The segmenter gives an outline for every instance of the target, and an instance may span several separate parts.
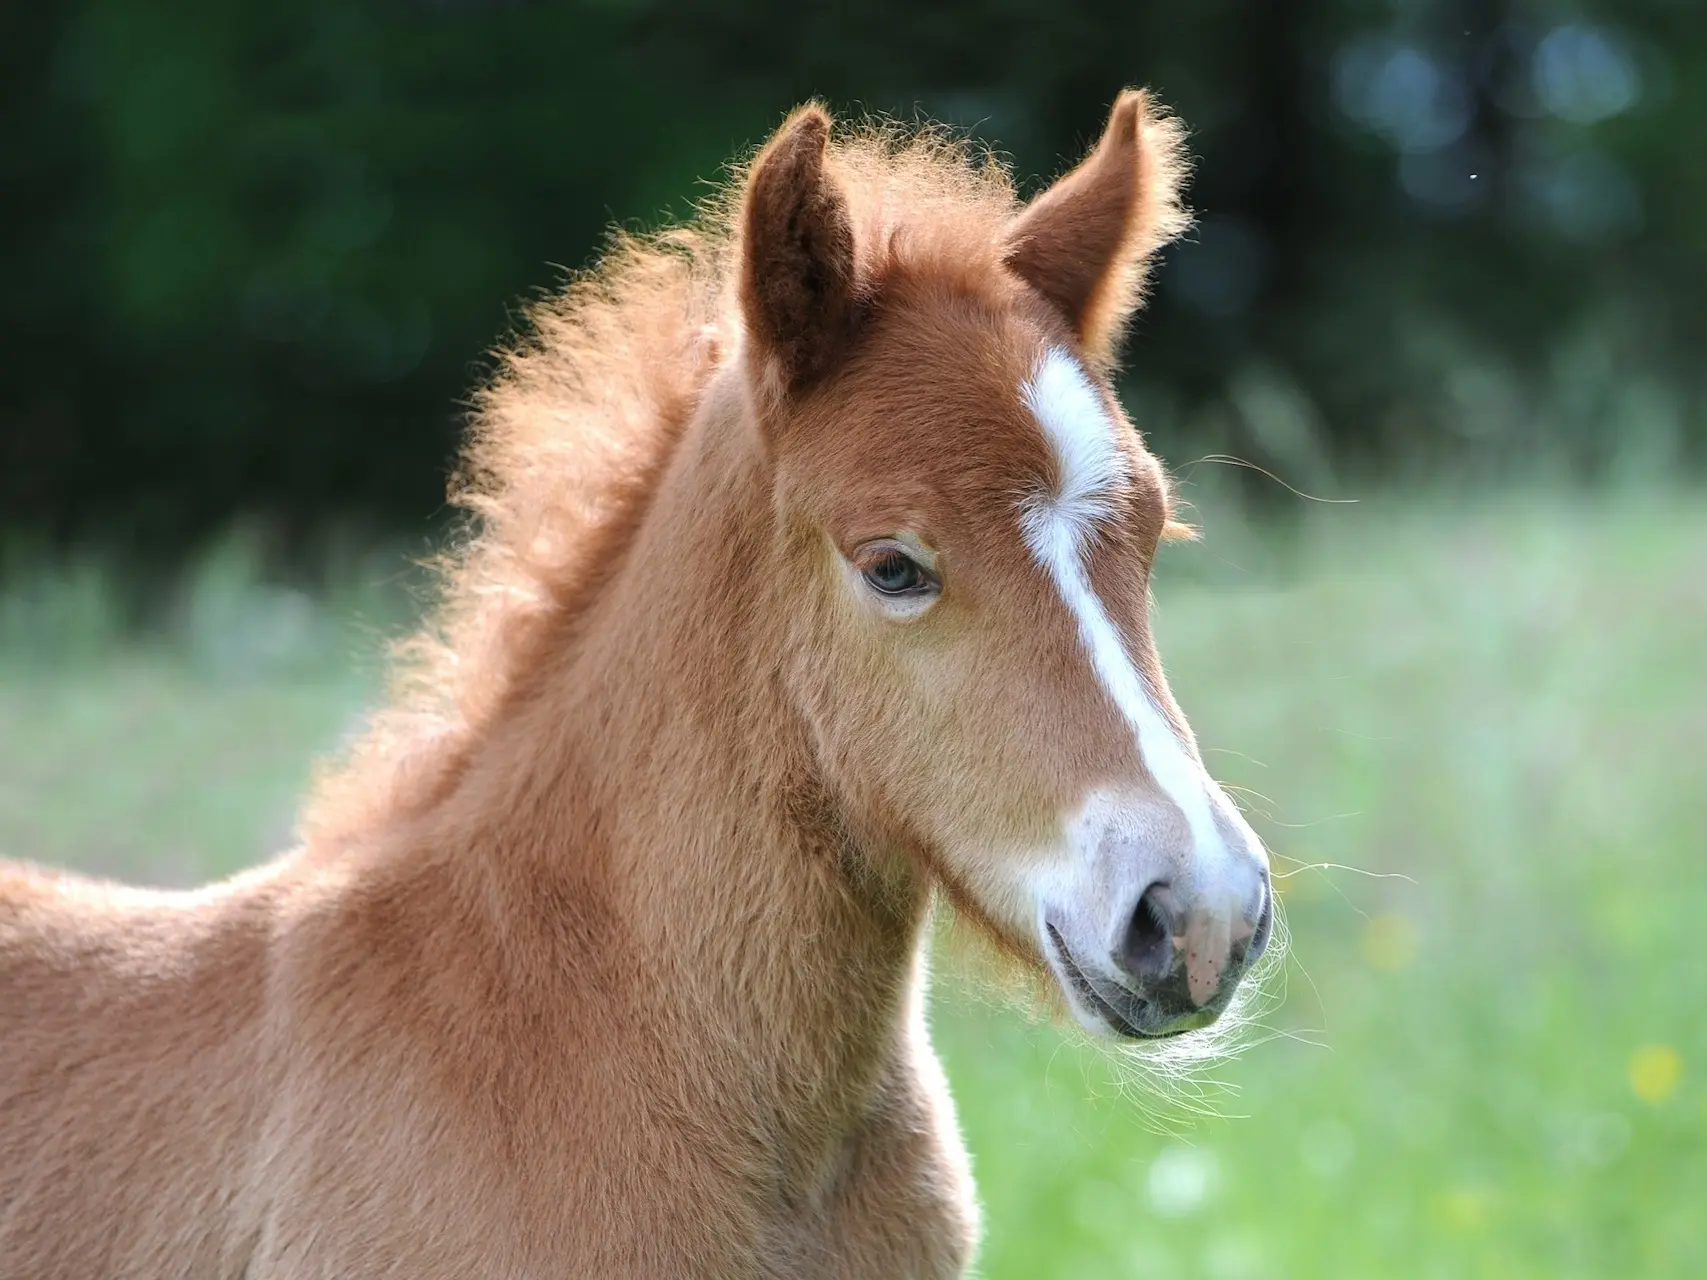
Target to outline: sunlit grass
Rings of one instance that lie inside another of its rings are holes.
[[[1294,945],[1248,1053],[1206,1071],[1208,1119],[1154,1097],[1131,1065],[960,989],[950,974],[938,984],[935,1025],[974,1154],[988,1219],[982,1270],[989,1277],[1647,1276],[1707,1274],[1707,958],[1707,500],[1648,492],[1621,498],[1367,498],[1356,507],[1310,508],[1282,533],[1204,506],[1202,544],[1168,549],[1158,585],[1160,638],[1174,683],[1215,772],[1238,791],[1274,852]],[[354,588],[331,607],[264,586],[232,558],[210,561],[152,636],[136,641],[109,617],[98,572],[46,575],[0,601],[0,850],[179,884],[260,858],[283,842],[313,755],[334,748],[377,685],[372,655],[397,613]]]

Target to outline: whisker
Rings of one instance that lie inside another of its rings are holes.
[[[1283,929],[1287,945],[1286,958],[1298,971],[1311,988],[1319,1010],[1326,1014],[1326,1005],[1319,988],[1300,957],[1290,947],[1290,931],[1283,917],[1283,905],[1277,898],[1276,905],[1275,930],[1278,937]],[[1288,967],[1282,967],[1282,978],[1283,984],[1289,971]],[[1319,1034],[1327,1035],[1325,1028]]]
[[[1214,753],[1232,756],[1243,760],[1257,767],[1268,769],[1268,764],[1245,753],[1227,747],[1208,747],[1200,749],[1205,754]]]
[[[1183,465],[1189,468],[1205,462],[1241,467],[1260,473],[1296,496],[1314,502],[1337,505],[1358,503],[1359,499],[1339,499],[1325,498],[1306,493],[1285,481],[1266,468],[1247,460],[1226,454],[1210,454]]]
[[[1301,863],[1288,871],[1270,871],[1271,878],[1284,879],[1307,871],[1338,870],[1350,872],[1372,879],[1394,879],[1404,881],[1415,886],[1420,883],[1409,875],[1401,872],[1383,872],[1373,871],[1345,864],[1327,862]],[[1295,862],[1299,860],[1271,851],[1271,856]]]
[[[1270,815],[1265,815],[1276,826],[1289,830],[1307,830],[1330,823],[1356,817],[1362,816],[1361,811],[1350,811],[1303,822],[1285,822],[1274,818]]]

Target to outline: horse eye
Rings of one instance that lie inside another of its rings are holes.
[[[900,551],[891,549],[879,552],[862,570],[865,580],[877,591],[886,595],[902,595],[918,591],[928,585],[924,571],[911,557]]]
[[[851,566],[871,593],[884,616],[893,621],[910,620],[921,616],[933,606],[942,592],[942,581],[935,568],[935,553],[911,547],[898,538],[881,538],[861,544],[850,556]]]

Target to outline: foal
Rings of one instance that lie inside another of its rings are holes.
[[[1147,620],[1147,573],[1170,523],[1168,483],[1111,394],[1105,375],[1152,250],[1179,231],[1177,128],[1129,91],[1086,161],[1028,205],[1016,207],[1005,173],[929,136],[838,138],[816,106],[791,116],[725,203],[693,229],[616,247],[603,267],[536,316],[536,333],[485,396],[463,481],[481,530],[455,558],[439,623],[416,645],[410,681],[306,812],[299,849],[197,893],[145,892],[24,867],[0,868],[0,1276],[48,1280],[148,1277],[953,1277],[969,1263],[978,1224],[966,1159],[923,1016],[924,926],[933,889],[1014,956],[1055,978],[1069,1008],[1092,1031],[1137,1040],[1211,1023],[1270,936],[1271,906],[1263,847],[1206,772],[1158,664]]]

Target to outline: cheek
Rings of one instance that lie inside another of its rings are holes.
[[[833,611],[820,626],[794,644],[788,673],[795,700],[811,727],[821,758],[841,793],[886,830],[907,830],[934,842],[947,838],[952,819],[967,817],[976,806],[968,798],[1002,794],[989,775],[988,762],[970,744],[989,741],[990,725],[980,723],[976,685],[963,678],[969,664],[920,627],[885,623],[876,619],[836,617]]]
[[[910,628],[848,625],[843,620],[796,643],[789,677],[831,785],[861,822],[919,853],[951,884],[951,892],[1001,934],[1009,945],[1028,954],[1035,942],[1036,886],[1061,876],[1066,845],[1063,816],[1074,808],[1085,781],[1072,759],[1076,736],[1063,728],[1060,703],[1041,664],[1004,663],[977,645]]]
[[[1086,665],[1071,636],[1053,636],[1048,618],[1023,629],[967,617],[931,615],[915,623],[891,624],[861,611],[860,602],[831,590],[809,611],[799,610],[787,671],[794,701],[808,721],[821,762],[836,790],[878,829],[905,834],[959,860],[982,859],[987,853],[1004,862],[1060,846],[1062,815],[1074,811],[1088,787],[1117,772],[1130,745],[1094,694]]]
[[[942,848],[1028,848],[1049,840],[1073,789],[1062,758],[1048,698],[1039,696],[1037,678],[970,643],[910,645],[904,636],[889,664],[879,706],[882,721],[871,726],[871,740],[881,757],[871,761],[893,803],[910,807],[914,824]]]

